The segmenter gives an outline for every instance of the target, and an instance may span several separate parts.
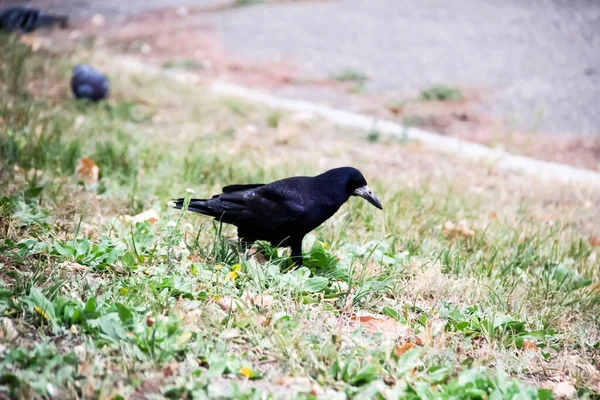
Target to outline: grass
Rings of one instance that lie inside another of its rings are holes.
[[[598,395],[598,384],[600,285],[597,251],[587,240],[596,233],[600,196],[591,189],[546,185],[445,155],[425,151],[416,144],[365,138],[366,132],[343,132],[321,120],[306,122],[231,98],[216,98],[200,87],[179,84],[162,77],[129,73],[99,50],[95,60],[111,75],[111,100],[100,105],[75,103],[68,94],[68,58],[32,53],[9,37],[0,37],[6,50],[0,65],[1,75],[19,78],[0,85],[0,308],[0,396],[19,398],[126,398],[158,395],[168,398],[418,398],[550,398],[557,383],[572,385],[581,399]],[[344,163],[360,167],[384,205],[383,213],[354,198],[304,242],[305,268],[287,269],[287,252],[260,243],[256,255],[246,260],[228,240],[236,231],[204,218],[168,209],[166,202],[194,188],[197,196],[210,195],[228,183],[267,181],[295,174],[313,174]],[[73,173],[81,156],[94,160],[99,168],[99,182],[83,182]],[[156,221],[129,222],[123,218],[153,208],[160,214]]]
[[[460,89],[444,85],[438,85],[421,91],[419,98],[423,101],[449,101],[460,100],[463,98],[463,94],[461,93]]]

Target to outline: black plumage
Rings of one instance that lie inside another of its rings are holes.
[[[107,98],[109,93],[109,83],[107,77],[99,72],[89,65],[85,64],[79,64],[73,68],[73,72],[71,82],[71,88],[74,96],[78,99],[87,99],[95,102]]]
[[[0,30],[11,31],[21,31],[26,33],[30,33],[39,28],[57,25],[64,29],[68,27],[68,16],[60,15],[52,15],[38,9],[23,7],[12,7],[0,11]]]
[[[350,166],[332,169],[314,177],[300,176],[292,177],[265,184],[247,184],[224,186],[221,193],[209,199],[191,199],[187,210],[211,216],[225,223],[237,226],[239,238],[246,246],[257,240],[269,241],[274,246],[291,248],[292,260],[302,265],[302,240],[306,234],[319,226],[328,219],[352,196],[359,196],[364,198],[376,207],[382,209],[381,204],[368,186],[365,179],[360,171]],[[182,209],[184,205],[184,198],[175,200],[175,208]]]

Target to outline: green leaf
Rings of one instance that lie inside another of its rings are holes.
[[[388,306],[385,306],[382,311],[384,312],[382,313],[398,321],[400,321],[401,317],[399,312],[396,310]]]
[[[127,307],[120,303],[116,303],[115,305],[117,309],[119,317],[124,326],[130,326],[133,324],[134,320],[134,316],[133,314]]]
[[[322,277],[315,277],[308,279],[308,280],[303,286],[303,291],[310,293],[320,292],[326,288],[329,282],[328,278]]]
[[[130,252],[127,252],[123,255],[122,260],[122,261],[127,267],[132,268],[135,264],[135,259],[134,255]]]
[[[117,313],[112,313],[103,316],[99,318],[98,323],[101,330],[107,335],[111,338],[117,340],[121,340],[126,338],[126,332],[121,322]]]
[[[468,328],[470,324],[470,322],[468,321],[462,321],[456,324],[456,329],[460,331],[462,331]]]
[[[75,256],[75,249],[69,246],[64,246],[58,241],[54,241],[54,245],[56,252],[64,257],[71,257]]]
[[[354,386],[360,386],[376,380],[379,376],[377,368],[372,365],[365,365],[350,379],[349,383]]]

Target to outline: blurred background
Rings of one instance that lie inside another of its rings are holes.
[[[595,170],[600,169],[600,113],[597,106],[600,93],[600,2],[591,0],[508,0],[420,1],[378,0],[198,0],[12,1],[0,0],[0,7],[27,5],[70,16],[70,39],[93,38],[94,43],[136,56],[164,68],[183,68],[208,78],[218,78],[278,95],[320,103],[364,113],[521,154]]]

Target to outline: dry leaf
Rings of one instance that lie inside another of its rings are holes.
[[[589,239],[589,242],[592,247],[600,247],[600,236],[595,235],[591,235]]]
[[[460,235],[464,237],[474,237],[475,232],[467,226],[466,220],[462,220],[455,224],[451,221],[447,221],[443,226],[443,234],[449,236],[453,236]]]
[[[537,345],[532,341],[527,339],[524,339],[523,342],[523,350],[526,351],[536,351],[539,349]]]
[[[157,211],[153,209],[150,209],[143,212],[132,217],[128,215],[123,216],[121,219],[125,222],[131,222],[133,225],[139,222],[143,222],[147,221],[152,224],[157,223],[160,217]]]
[[[283,386],[295,386],[310,387],[311,383],[310,378],[306,377],[281,377],[275,381],[275,384]]]
[[[165,366],[163,369],[163,374],[165,377],[169,377],[173,375],[174,373],[178,371],[179,367],[179,364],[176,362],[174,362],[170,364]]]
[[[35,52],[41,47],[42,41],[40,38],[32,34],[23,34],[19,39],[20,42],[25,45],[31,48],[32,51]]]
[[[64,268],[73,271],[79,272],[83,272],[88,271],[88,267],[75,262],[66,261],[60,264],[59,263],[59,268]]]
[[[240,309],[238,302],[234,301],[232,297],[227,296],[216,300],[216,304],[220,306],[222,310],[227,311],[236,311]]]
[[[268,308],[272,305],[273,301],[273,297],[265,292],[261,295],[256,295],[252,300],[252,304],[257,307],[260,308],[264,308],[264,309]]]
[[[79,161],[76,169],[76,173],[81,180],[87,183],[94,183],[98,181],[99,175],[99,168],[94,161],[86,157],[82,157]]]
[[[397,344],[394,347],[394,353],[399,357],[403,356],[406,352],[412,349],[418,347],[414,344],[408,342],[401,345]]]
[[[438,343],[444,339],[440,334],[444,332],[447,322],[441,318],[435,317],[427,320],[425,328],[417,337],[418,339],[417,344],[421,345],[425,345],[432,346],[435,344],[435,338],[440,336],[440,340],[438,340]]]
[[[223,330],[219,336],[220,338],[225,339],[232,339],[240,336],[241,334],[239,330],[235,328],[230,328]]]
[[[8,342],[12,341],[18,337],[18,333],[13,324],[11,319],[7,318],[0,318],[0,342]]]
[[[357,322],[366,329],[365,330],[371,333],[382,333],[387,337],[396,339],[399,338],[407,338],[414,332],[411,328],[402,324],[394,319],[381,315],[363,313],[360,315],[354,315],[350,318]]]
[[[554,394],[557,398],[571,398],[575,396],[576,394],[576,390],[574,386],[570,383],[565,381],[561,382],[554,386],[553,390]]]

